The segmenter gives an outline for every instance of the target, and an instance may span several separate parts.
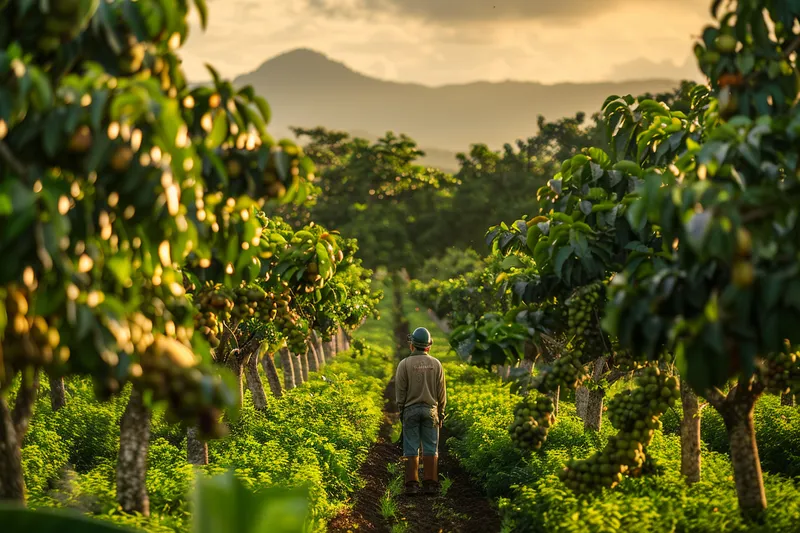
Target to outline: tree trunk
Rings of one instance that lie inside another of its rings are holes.
[[[350,338],[348,334],[344,329],[340,327],[339,330],[341,336],[343,348],[344,348],[344,351],[349,351],[351,347]]]
[[[303,377],[307,374],[307,370],[303,366],[303,361],[299,353],[292,355],[293,360],[293,364],[295,375],[295,382],[297,386],[302,385],[307,380]]]
[[[315,344],[311,339],[307,344],[308,348],[307,352],[308,364],[309,372],[319,372],[319,361]]]
[[[605,392],[602,387],[597,386],[589,391],[586,408],[586,417],[584,420],[584,430],[590,430],[599,431],[602,423],[603,401]],[[594,362],[593,380],[595,384],[599,383],[601,377],[603,373],[606,359],[605,357],[600,357]]]
[[[687,484],[691,485],[700,481],[701,469],[701,434],[700,430],[701,418],[698,398],[687,384],[681,383],[680,387],[683,416],[680,428],[681,446],[681,474],[685,477]]]
[[[274,355],[271,353],[266,353],[262,359],[262,365],[271,391],[274,396],[280,398],[282,395],[281,385],[274,360]]]
[[[558,416],[559,403],[560,391],[560,386],[555,389],[555,391],[547,395],[552,399],[554,411],[553,412],[554,416]]]
[[[334,356],[332,343],[333,343],[332,339],[331,341],[323,341],[322,344],[323,351],[326,362],[330,362]]]
[[[712,391],[707,399],[721,413],[729,438],[734,478],[740,511],[745,520],[760,521],[767,506],[766,498],[753,421],[754,403],[763,391],[761,383],[752,383],[741,381],[724,396],[717,390]]]
[[[197,465],[205,465],[209,464],[207,443],[199,439],[198,434],[199,432],[197,427],[193,426],[188,428],[187,435],[187,459],[190,464]]]
[[[65,385],[63,377],[55,378],[51,377],[49,380],[50,384],[50,397],[52,410],[55,412],[66,405],[66,396]]]
[[[577,388],[575,393],[576,413],[582,420],[586,420],[586,414],[588,402],[589,395],[589,391],[587,387],[582,385]]]
[[[309,363],[309,348],[306,344],[306,348],[302,355],[298,355],[299,359],[300,357],[302,371],[303,381],[305,384],[309,379],[309,374],[310,370]]]
[[[795,405],[795,399],[794,395],[790,392],[788,393],[782,393],[781,396],[781,405],[785,406],[789,406],[791,407]]]
[[[287,348],[283,348],[280,350],[282,370],[284,377],[284,387],[287,391],[296,387],[294,366],[293,362],[293,358]]]
[[[765,510],[767,505],[753,422],[753,405],[745,412],[738,412],[732,416],[722,417],[725,421],[731,446],[731,458],[740,509],[745,516],[752,517],[759,514]]]
[[[0,501],[10,500],[22,503],[25,499],[25,488],[21,458],[22,441],[27,431],[33,412],[38,385],[38,370],[34,370],[33,374],[23,373],[23,377],[12,411],[4,397],[0,397]]]
[[[120,444],[118,458],[116,482],[117,486],[117,500],[124,512],[131,513],[138,512],[145,516],[150,516],[149,499],[146,487],[147,457],[150,433],[151,421],[150,412],[144,404],[141,393],[133,388],[127,407],[120,422]]]
[[[258,371],[258,356],[259,348],[256,346],[255,352],[251,353],[245,368],[245,374],[248,387],[251,392],[254,408],[262,411],[267,409],[267,399],[264,387]]]
[[[237,383],[236,390],[237,397],[235,402],[240,409],[243,405],[244,387],[244,370],[243,359],[240,357],[238,352],[233,352],[228,357],[228,365],[234,374]]]
[[[326,358],[323,347],[322,336],[315,331],[312,331],[312,341],[314,345],[314,350],[316,354],[318,370],[316,371],[320,371],[324,366],[326,362]]]

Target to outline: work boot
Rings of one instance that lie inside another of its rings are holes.
[[[419,457],[415,456],[406,458],[405,483],[405,495],[415,495],[419,493],[419,479],[418,475],[419,461]]]
[[[439,493],[438,466],[438,456],[425,456],[423,459],[423,490],[425,494],[432,495]]]

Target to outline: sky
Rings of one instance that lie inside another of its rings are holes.
[[[481,81],[537,81],[543,83],[613,81],[659,77],[672,79],[685,78],[701,80],[691,48],[705,24],[710,23],[709,0],[217,0],[208,0],[209,24],[204,32],[195,19],[182,53],[185,71],[192,82],[208,79],[204,64],[210,63],[228,78],[252,71],[269,58],[297,48],[312,48],[366,75],[393,81],[420,83],[433,86]]]

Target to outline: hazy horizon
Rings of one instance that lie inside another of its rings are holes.
[[[710,20],[709,2],[694,0],[608,0],[603,7],[591,0],[563,0],[559,3],[518,0],[300,0],[290,3],[266,0],[209,0],[210,25],[204,32],[194,15],[189,39],[181,51],[187,76],[193,83],[209,80],[204,63],[212,64],[224,77],[233,78],[256,70],[266,60],[298,48],[313,49],[365,75],[387,81],[421,84],[432,87],[465,83],[515,81],[547,84],[642,80],[654,78],[702,80],[691,50],[700,26]]]

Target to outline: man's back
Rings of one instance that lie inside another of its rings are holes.
[[[444,374],[441,362],[437,359],[424,352],[416,351],[400,362],[398,366],[396,380],[396,389],[397,403],[399,408],[421,403],[436,407],[439,414],[443,414],[446,401],[446,395]]]

